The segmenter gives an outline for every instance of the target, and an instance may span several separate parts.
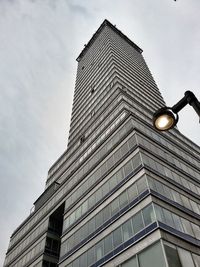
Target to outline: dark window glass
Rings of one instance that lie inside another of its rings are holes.
[[[138,258],[139,260],[139,266],[142,267],[166,267],[166,265],[163,253],[162,248],[160,243],[157,243],[150,247],[149,247],[139,254]],[[178,267],[179,267],[179,265],[175,266]]]
[[[95,217],[96,225],[96,229],[100,227],[103,223],[103,213],[101,210]]]
[[[92,248],[88,250],[87,254],[88,258],[88,266],[89,266],[94,262],[96,261],[95,252],[95,250],[93,246]]]
[[[138,267],[137,259],[138,258],[134,257],[130,259],[121,265],[121,267]]]
[[[122,240],[122,236],[121,227],[117,228],[113,233],[113,242],[114,248],[118,247],[123,241]]]
[[[95,231],[95,218],[93,218],[88,222],[88,226],[89,234]]]
[[[135,199],[138,195],[137,188],[136,189],[136,184],[134,184],[130,186],[127,191],[128,191],[128,195],[129,201],[130,202]]]
[[[123,144],[121,148],[121,150],[122,158],[128,151],[128,146],[127,142]]]
[[[102,193],[104,197],[110,190],[111,190],[109,186],[109,181],[107,181],[102,187]]]
[[[130,218],[129,220],[122,225],[122,229],[123,239],[124,242],[128,240],[129,238],[133,236],[133,231],[132,222]]]
[[[116,174],[117,183],[119,183],[123,180],[124,176],[121,168]]]
[[[105,254],[106,254],[113,250],[113,245],[112,234],[109,234],[104,240],[104,250]]]
[[[104,254],[103,247],[103,241],[100,241],[100,242],[96,244],[95,248],[96,254],[96,259],[97,261],[101,259],[102,258]]]
[[[138,190],[138,194],[139,194],[147,189],[146,177],[144,176],[136,182]]]
[[[133,148],[136,143],[135,136],[132,136],[128,141],[129,149]]]
[[[146,226],[150,224],[155,221],[155,218],[153,209],[152,205],[148,205],[150,206],[145,207],[142,211],[143,216],[145,225]]]
[[[79,258],[77,258],[74,262],[73,260],[72,267],[78,267],[82,265],[79,265]]]
[[[120,149],[118,150],[114,153],[114,158],[115,162],[118,162],[121,158],[122,157],[121,154],[121,150]]]
[[[119,210],[119,200],[117,197],[113,202],[112,200],[111,207],[111,212],[112,216],[118,212]]]
[[[88,204],[89,208],[93,207],[96,202],[95,194],[94,194],[90,196],[88,200]]]
[[[80,259],[81,267],[87,267],[88,266],[87,261],[87,255],[88,254],[84,253],[80,256]]]
[[[111,209],[109,204],[108,206],[103,209],[103,218],[104,222],[108,220],[109,218],[110,220],[111,214]]]
[[[130,174],[131,173],[133,169],[131,159],[129,162],[128,161],[124,167],[124,169],[125,177],[129,175],[127,174]]]
[[[133,218],[132,220],[134,233],[136,233],[140,231],[140,230],[144,228],[144,225],[142,217],[141,212],[138,212]]]
[[[126,191],[122,193],[119,197],[119,199],[120,209],[124,208],[128,203],[128,196]]]
[[[179,257],[176,249],[166,245],[164,245],[165,250],[166,254],[169,267],[182,267],[182,265],[181,265]]]

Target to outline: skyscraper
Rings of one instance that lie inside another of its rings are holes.
[[[165,133],[159,133],[153,129],[151,119],[154,111],[165,104],[161,95],[142,56],[142,50],[109,22],[105,20],[77,58],[78,66],[69,136],[67,149],[49,170],[44,193],[34,202],[35,209],[31,214],[12,234],[4,266],[85,267],[89,266],[152,267],[189,267],[200,267],[200,196],[200,170],[199,166],[200,158],[200,148],[180,133],[177,128]]]

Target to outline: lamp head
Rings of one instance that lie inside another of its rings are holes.
[[[177,124],[178,120],[178,114],[173,113],[172,109],[168,107],[163,107],[154,113],[153,118],[153,124],[156,129],[160,131],[164,131],[168,130],[172,128]]]

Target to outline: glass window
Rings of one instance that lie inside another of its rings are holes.
[[[134,184],[130,186],[127,191],[128,191],[128,195],[129,201],[130,202],[135,199],[138,195],[136,184]]]
[[[119,198],[116,198],[113,202],[112,200],[111,207],[111,214],[112,216],[118,212],[119,210]]]
[[[117,162],[121,159],[122,155],[121,157],[121,151],[119,148],[114,154],[115,163],[116,162]]]
[[[72,262],[72,266],[75,267],[79,267],[79,258],[76,259],[76,260]]]
[[[117,183],[119,184],[123,179],[124,177],[122,169],[120,169],[116,174]]]
[[[195,237],[200,240],[200,227],[197,225],[193,223],[191,223],[191,224]]]
[[[100,241],[100,242],[96,244],[95,248],[96,254],[96,259],[97,261],[101,259],[102,258],[104,254],[103,249],[103,241]]]
[[[146,207],[142,210],[142,212],[144,220],[145,227],[146,226],[150,224],[155,221],[155,219],[153,207],[154,206],[150,205]]]
[[[147,189],[146,177],[144,176],[136,182],[138,191],[138,195],[139,194]]]
[[[138,258],[134,257],[130,259],[121,265],[121,267],[138,267],[137,260],[137,259]]]
[[[95,230],[95,217],[93,217],[88,223],[88,228],[90,233],[94,232]]]
[[[96,229],[102,225],[103,223],[103,213],[101,210],[95,217],[96,225]]]
[[[139,262],[139,266],[142,267],[161,267],[166,267],[166,263],[165,262],[163,253],[162,248],[160,243],[157,243],[150,247],[149,247],[138,255]],[[175,266],[178,267],[178,266],[179,265]]]
[[[128,196],[126,191],[124,191],[119,197],[119,201],[120,209],[124,208],[128,203]]]
[[[118,247],[123,241],[122,240],[122,236],[121,227],[117,228],[113,233],[113,242],[114,248]]]
[[[112,233],[110,234],[105,238],[104,239],[104,249],[105,255],[111,251],[113,250],[113,244],[112,237]]]
[[[127,142],[123,144],[121,148],[121,150],[122,158],[128,151],[128,143]]]
[[[191,210],[192,209],[188,198],[183,195],[181,195],[182,203],[183,201],[183,206],[184,206],[189,209]]]
[[[95,247],[93,247],[87,251],[88,265],[89,266],[96,261],[95,252]]]
[[[178,247],[178,253],[180,258],[181,264],[182,262],[182,267],[195,267],[193,261],[192,257],[190,252],[184,249]]]
[[[104,197],[110,190],[109,183],[109,182],[108,180],[104,185],[103,183],[102,189],[102,193]]]
[[[170,226],[174,228],[175,228],[174,222],[172,217],[172,213],[169,211],[165,209],[163,209],[164,219],[165,217],[165,223]]]
[[[183,218],[181,218],[182,223],[183,225],[184,231],[185,233],[190,235],[193,236],[194,236],[193,229],[192,231],[191,223],[187,220]]]
[[[200,255],[194,254],[192,254],[193,259],[195,263],[195,265],[196,267],[200,267]]]
[[[88,266],[87,261],[87,255],[88,254],[84,253],[80,256],[80,259],[81,267],[87,267]]]
[[[164,245],[165,250],[168,263],[169,267],[182,267],[180,261],[177,251],[175,247],[176,246],[172,246]]]
[[[137,156],[136,154],[132,160],[133,168],[136,169],[139,165],[143,164],[141,162],[140,156],[138,153]]]
[[[131,160],[125,164],[124,169],[125,177],[129,175],[128,174],[132,172],[133,169]]]
[[[134,233],[136,233],[140,231],[140,230],[144,228],[144,225],[141,212],[138,212],[133,218],[132,220]]]
[[[110,178],[112,179],[109,179],[110,190],[111,190],[117,185],[117,181],[115,175],[112,177]]]
[[[96,199],[96,203],[102,199],[102,188],[99,188],[95,193]]]
[[[123,239],[124,242],[128,240],[129,238],[133,236],[133,233],[132,220],[130,219],[122,225],[122,229]]]
[[[179,231],[184,232],[182,224],[181,219],[180,217],[173,213],[172,212],[173,221],[174,219],[175,229],[177,229]]]
[[[160,206],[156,205],[154,205],[155,209],[156,215],[157,220],[161,222],[165,222],[164,217],[163,210]]]

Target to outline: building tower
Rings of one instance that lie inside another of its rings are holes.
[[[109,266],[128,267],[200,267],[200,167],[200,148],[175,129],[165,133],[159,133],[153,129],[151,119],[154,111],[165,104],[161,95],[142,56],[142,50],[109,22],[105,20],[77,58],[78,66],[68,144],[67,149],[49,170],[45,190],[35,203],[35,209],[32,213],[12,234],[4,266],[30,267],[52,267],[56,266],[65,267]]]

